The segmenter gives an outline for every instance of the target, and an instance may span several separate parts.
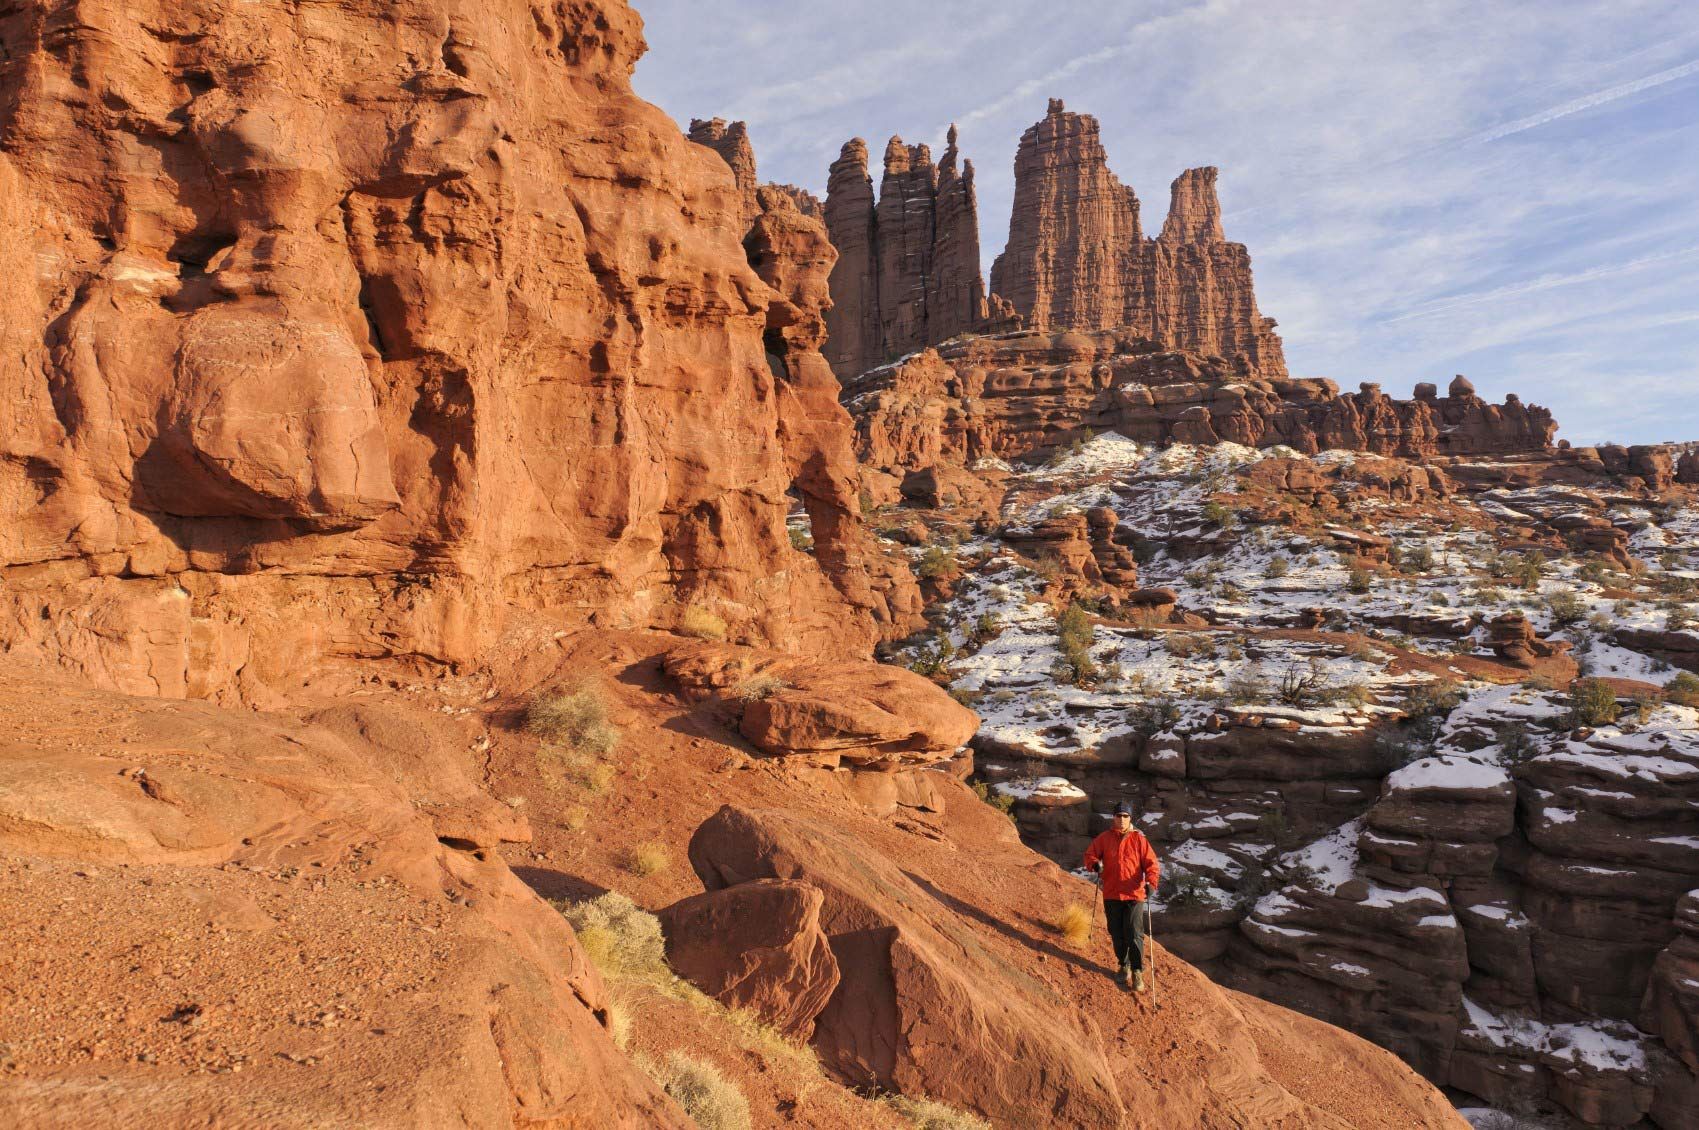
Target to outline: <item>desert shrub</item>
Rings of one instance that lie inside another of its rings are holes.
[[[968,633],[967,645],[974,650],[979,650],[996,638],[1002,630],[1002,620],[996,615],[988,611],[980,614],[974,622]]]
[[[1241,667],[1228,677],[1225,687],[1225,694],[1230,702],[1241,705],[1253,704],[1264,700],[1268,695],[1269,691],[1261,670],[1257,664],[1252,663]]]
[[[1211,500],[1202,509],[1202,516],[1206,522],[1220,528],[1228,528],[1234,523],[1234,514],[1232,510],[1218,501]]]
[[[1348,570],[1347,587],[1348,591],[1354,594],[1367,594],[1372,590],[1374,582],[1374,575],[1368,570],[1360,566],[1353,566]]]
[[[764,700],[781,690],[786,689],[791,685],[781,678],[770,674],[759,674],[743,679],[732,687],[728,696],[744,703]]]
[[[610,752],[619,744],[619,730],[608,721],[605,699],[596,684],[586,682],[568,690],[557,689],[541,692],[532,698],[525,711],[525,725],[527,729],[550,742],[577,752],[599,756]]]
[[[1512,575],[1519,587],[1525,590],[1537,590],[1545,571],[1546,558],[1540,550],[1531,550],[1520,557],[1513,566]]]
[[[1594,584],[1603,584],[1607,579],[1612,571],[1604,561],[1598,558],[1593,558],[1582,564],[1576,573],[1584,580]]]
[[[727,624],[724,619],[703,606],[692,604],[686,607],[680,620],[680,629],[684,634],[707,640],[725,640],[727,633]]]
[[[922,552],[917,562],[915,570],[919,577],[931,579],[945,578],[956,575],[960,570],[954,549],[933,545]]]
[[[1401,565],[1404,572],[1426,573],[1435,566],[1435,555],[1430,545],[1423,543],[1406,550],[1403,556]]]
[[[1695,622],[1691,610],[1685,605],[1673,602],[1665,606],[1664,613],[1664,630],[1674,632],[1685,631],[1693,627]]]
[[[858,502],[861,516],[864,520],[869,519],[875,515],[877,511],[871,492],[863,489],[859,494]]]
[[[990,1123],[978,1117],[926,1098],[897,1095],[882,1100],[896,1113],[907,1120],[914,1130],[991,1130]]]
[[[1282,809],[1271,808],[1258,817],[1254,828],[1259,838],[1267,839],[1277,847],[1284,848],[1290,846],[1294,839],[1294,833],[1289,821]]]
[[[645,877],[661,873],[669,869],[671,865],[671,855],[665,846],[656,841],[648,841],[629,850],[622,859],[622,866],[628,871],[641,877]]]
[[[1280,872],[1281,878],[1286,884],[1311,889],[1316,888],[1321,880],[1320,872],[1310,864],[1301,860],[1296,860],[1282,864]]]
[[[587,825],[589,816],[587,809],[581,805],[571,805],[559,810],[557,820],[560,826],[569,832],[579,832]]]
[[[1290,571],[1290,562],[1285,556],[1276,556],[1271,558],[1264,570],[1265,577],[1272,579],[1277,579],[1288,575]]]
[[[659,920],[653,915],[639,908],[626,895],[610,891],[594,899],[576,903],[556,902],[556,907],[572,926],[587,957],[606,978],[628,977],[650,980],[671,980],[671,972],[666,962],[663,936]]]
[[[1131,551],[1137,564],[1142,566],[1150,564],[1162,549],[1162,543],[1145,537],[1141,535],[1135,535],[1131,542]]]
[[[1170,908],[1180,908],[1203,905],[1211,901],[1209,896],[1212,886],[1205,875],[1189,872],[1177,872],[1171,869],[1164,877],[1159,889],[1161,899]]]
[[[1168,653],[1178,658],[1189,658],[1198,652],[1206,640],[1198,634],[1169,632],[1163,636],[1163,644]]]
[[[953,688],[949,690],[950,697],[962,705],[972,708],[984,697],[984,692],[976,689],[960,688]]]
[[[949,660],[954,656],[954,650],[947,638],[924,645],[917,649],[914,659],[908,663],[909,670],[928,678],[933,678],[945,674]]]
[[[1270,890],[1270,880],[1266,870],[1249,865],[1235,885],[1235,900],[1240,909],[1244,909],[1253,904]]]
[[[1346,643],[1342,649],[1342,656],[1364,662],[1372,662],[1378,658],[1378,653],[1367,641],[1360,638],[1353,638]]]
[[[1571,686],[1569,694],[1569,713],[1571,726],[1595,726],[1611,724],[1617,721],[1621,714],[1616,694],[1609,684],[1599,679],[1583,678],[1575,681]]]
[[[804,552],[812,549],[814,542],[809,532],[798,527],[788,527],[788,536],[793,549]]]
[[[1629,710],[1632,714],[1632,721],[1634,726],[1642,726],[1648,723],[1658,707],[1661,700],[1655,695],[1644,691],[1636,691],[1628,700]]]
[[[1448,714],[1462,703],[1465,694],[1457,683],[1448,679],[1439,679],[1432,682],[1417,685],[1408,692],[1405,702],[1405,711],[1411,718],[1442,716]]]
[[[1094,682],[1099,674],[1090,656],[1090,648],[1095,640],[1095,631],[1083,608],[1077,602],[1070,605],[1057,619],[1058,645],[1060,657],[1055,665],[1054,673],[1061,680],[1081,686]]]
[[[1148,736],[1173,728],[1181,720],[1182,712],[1178,704],[1166,699],[1142,701],[1134,705],[1128,712],[1128,721],[1135,732]]]
[[[1071,944],[1077,946],[1085,944],[1089,939],[1093,923],[1092,908],[1080,902],[1069,902],[1059,910],[1051,920],[1051,928]]]
[[[1001,688],[991,694],[990,698],[994,703],[1004,704],[1014,701],[1018,696],[1014,690],[1007,688]]]
[[[1278,700],[1286,705],[1301,709],[1331,701],[1332,691],[1324,672],[1315,663],[1305,668],[1293,664],[1282,674],[1277,693]]]
[[[1699,676],[1686,672],[1681,672],[1664,685],[1664,698],[1670,703],[1681,706],[1699,708]]]
[[[1568,626],[1579,622],[1586,616],[1587,605],[1574,590],[1567,588],[1553,590],[1546,598],[1546,605],[1556,624]]]
[[[1495,731],[1495,739],[1498,745],[1501,764],[1508,766],[1520,765],[1539,752],[1528,723],[1513,719],[1498,726]]]
[[[654,1082],[678,1103],[702,1130],[749,1130],[752,1124],[748,1102],[737,1086],[716,1067],[704,1060],[674,1050],[658,1063],[640,1057],[639,1063]]]

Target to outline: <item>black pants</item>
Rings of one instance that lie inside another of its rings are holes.
[[[1142,971],[1144,960],[1144,943],[1148,928],[1148,907],[1144,901],[1113,899],[1103,899],[1110,936],[1118,967]]]

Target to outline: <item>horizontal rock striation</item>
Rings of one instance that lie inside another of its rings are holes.
[[[1156,238],[1144,237],[1138,198],[1109,168],[1096,118],[1066,111],[1061,101],[1052,99],[1046,117],[1023,133],[1015,159],[1015,192],[1007,245],[992,267],[990,284],[1033,329],[1121,329],[1224,360],[1243,375],[1286,376],[1284,356],[1274,320],[1260,315],[1255,300],[1249,254],[1243,245],[1224,240],[1214,167],[1188,170],[1173,182],[1169,214]]]
[[[1443,398],[1424,384],[1412,400],[1394,400],[1373,383],[1344,394],[1333,381],[1245,376],[1228,362],[1115,331],[1026,331],[954,341],[846,381],[844,396],[856,422],[856,446],[862,460],[878,468],[914,470],[941,464],[964,465],[984,457],[1019,458],[1041,454],[1087,434],[1113,431],[1142,442],[1212,444],[1226,441],[1252,447],[1287,446],[1304,453],[1340,449],[1416,458],[1546,452],[1556,428],[1548,411],[1510,396],[1500,405],[1487,403],[1459,376]]]
[[[934,165],[929,146],[908,146],[894,136],[887,145],[877,199],[869,176],[867,144],[859,138],[848,141],[831,169],[824,217],[839,259],[831,277],[832,310],[827,315],[829,339],[826,351],[834,371],[842,378],[958,334],[1008,326],[1012,321],[1008,305],[987,294],[981,270],[977,206],[972,161],[959,161],[956,130],[952,126],[943,158]]]

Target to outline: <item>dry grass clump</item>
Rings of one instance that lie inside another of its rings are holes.
[[[592,900],[576,903],[556,902],[557,908],[572,926],[587,957],[605,977],[643,979],[665,984],[674,980],[666,962],[663,934],[657,917],[641,909],[625,895],[610,891]]]
[[[776,676],[768,674],[750,676],[732,687],[729,693],[731,697],[743,702],[759,701],[770,697],[781,690],[788,689],[790,684]]]
[[[707,640],[723,641],[727,637],[728,626],[724,619],[701,605],[691,604],[685,608],[680,623],[680,630],[688,635]]]
[[[592,683],[586,682],[568,690],[557,688],[535,694],[525,710],[525,727],[548,741],[579,752],[598,756],[610,753],[618,744],[621,732],[609,721],[605,700],[599,688]]]
[[[1078,946],[1085,944],[1089,940],[1093,923],[1092,909],[1081,903],[1071,901],[1055,915],[1051,922],[1051,927],[1071,944]]]
[[[628,852],[623,861],[624,868],[637,876],[646,877],[661,873],[669,869],[672,861],[671,856],[665,846],[654,840],[639,845]]]
[[[657,1084],[679,1103],[702,1130],[749,1130],[752,1124],[748,1102],[736,1085],[711,1063],[674,1050],[659,1062],[638,1056],[638,1063]]]
[[[990,1123],[978,1117],[926,1098],[897,1095],[883,1100],[899,1115],[905,1118],[917,1130],[991,1130]]]

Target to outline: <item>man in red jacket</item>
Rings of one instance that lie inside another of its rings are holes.
[[[1124,803],[1117,807],[1112,827],[1093,839],[1085,854],[1084,862],[1086,869],[1101,872],[1101,889],[1113,949],[1119,965],[1119,979],[1137,993],[1144,990],[1143,967],[1144,942],[1148,929],[1147,893],[1155,891],[1159,882],[1160,865],[1147,838],[1132,827],[1131,809]]]

